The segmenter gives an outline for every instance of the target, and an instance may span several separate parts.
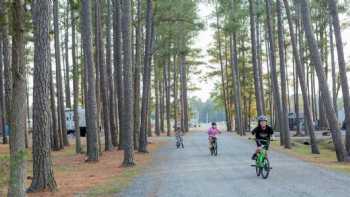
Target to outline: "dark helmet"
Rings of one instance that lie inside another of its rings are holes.
[[[215,126],[217,125],[216,122],[211,122],[213,123],[210,125]]]
[[[258,122],[265,121],[267,121],[267,117],[264,115],[262,115],[258,117]]]

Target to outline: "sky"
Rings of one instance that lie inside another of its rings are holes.
[[[215,30],[209,26],[211,22],[212,23],[216,21],[210,16],[213,11],[213,6],[206,2],[200,1],[198,8],[198,14],[205,26],[204,30],[200,31],[194,42],[194,47],[202,49],[201,54],[202,58],[201,61],[206,63],[202,66],[201,64],[203,73],[207,72],[209,71],[205,67],[210,64],[209,61],[209,56],[207,50],[214,41],[214,37],[213,37]],[[201,80],[199,76],[191,76],[191,83],[197,84],[197,86],[200,90],[189,92],[190,97],[195,96],[199,98],[204,102],[210,98],[210,93],[214,88],[215,82],[220,80],[220,78],[215,78],[211,81],[207,81]],[[350,45],[348,44],[350,41],[350,27],[342,28],[342,34],[345,58],[346,62],[350,62]],[[350,16],[340,16],[340,20],[343,24],[346,21],[348,24],[350,21]],[[328,79],[329,88],[331,89],[332,87],[331,77],[329,75]],[[266,65],[263,65],[263,72],[267,74],[267,69]],[[289,66],[288,72],[291,73],[293,68]],[[220,69],[219,65],[215,65],[211,64],[211,66],[217,67],[217,69]],[[293,93],[293,88],[290,88],[290,92]],[[335,53],[335,59],[337,63],[337,57]],[[286,62],[291,66],[292,62]],[[341,91],[339,95],[341,98]],[[329,70],[329,74],[332,72]],[[290,80],[292,80],[290,76]]]
[[[207,50],[213,42],[214,40],[213,41],[214,30],[209,26],[213,21],[213,19],[209,15],[213,12],[212,7],[207,4],[209,3],[200,2],[198,8],[198,14],[205,26],[204,30],[200,31],[198,35],[195,39],[194,46],[196,48],[202,49],[201,52],[201,56],[204,57],[200,60],[205,63],[207,63],[203,65],[199,65],[201,66],[204,73],[208,71],[209,70],[204,68],[211,63],[208,62],[210,58],[207,52]],[[216,78],[212,79],[211,81],[207,81],[201,80],[199,76],[191,76],[191,82],[197,84],[197,87],[201,89],[199,90],[190,92],[189,95],[191,96],[195,96],[199,98],[204,102],[208,99],[210,98],[210,93],[214,88],[215,81],[219,80]],[[210,65],[217,67],[219,70],[219,65]]]

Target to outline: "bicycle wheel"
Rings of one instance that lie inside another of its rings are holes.
[[[268,160],[266,158],[263,162],[263,167],[261,169],[261,174],[263,179],[267,179],[269,175],[270,169],[270,165]]]
[[[217,142],[216,144],[215,142],[214,149],[214,155],[217,156],[218,152]]]

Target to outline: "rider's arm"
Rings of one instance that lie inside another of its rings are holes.
[[[254,128],[251,133],[253,134],[251,135],[255,135],[257,132],[257,128]]]

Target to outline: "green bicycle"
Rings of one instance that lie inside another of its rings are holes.
[[[261,142],[262,146],[262,147],[258,154],[257,155],[256,160],[256,164],[254,165],[256,169],[256,175],[258,176],[262,175],[260,176],[264,179],[267,179],[269,175],[271,169],[269,161],[267,158],[267,148],[269,144],[269,141],[267,140],[258,140]]]

